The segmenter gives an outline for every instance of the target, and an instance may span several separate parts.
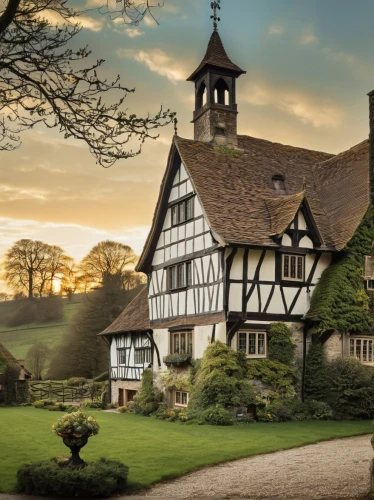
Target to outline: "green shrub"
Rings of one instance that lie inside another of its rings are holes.
[[[192,391],[188,409],[188,416],[196,419],[201,412],[217,405],[224,408],[247,406],[253,403],[255,398],[252,384],[245,378],[247,365],[245,354],[240,351],[236,352],[226,345],[218,341],[209,345],[205,351],[202,360],[200,369],[196,377],[197,381]]]
[[[18,470],[17,475],[17,488],[19,492],[29,494],[68,497],[106,497],[111,495],[124,493],[126,487],[128,472],[128,467],[118,461],[101,458],[100,460],[94,462],[88,463],[86,467],[82,468],[67,467],[56,459],[53,459],[33,464],[25,465]]]
[[[120,413],[127,413],[129,412],[129,408],[126,406],[120,406],[122,407],[118,407],[117,410]]]
[[[216,405],[208,408],[201,413],[200,423],[202,423],[219,426],[228,426],[233,425],[233,418],[232,413],[220,405]]]
[[[305,420],[311,418],[310,408],[307,404],[302,402],[301,400],[295,399],[295,400],[291,402],[287,405],[290,410],[291,410],[293,419],[294,420],[300,421]]]
[[[106,402],[98,401],[85,401],[82,405],[82,407],[87,408],[95,409],[99,409],[103,410],[107,409],[107,405],[108,406]]]
[[[309,347],[306,359],[305,384],[304,391],[306,399],[325,400],[329,383],[327,377],[326,365],[324,357],[324,351],[323,344],[318,339],[312,338],[312,341]]]
[[[322,401],[321,401],[312,400],[308,401],[308,407],[309,407],[312,418],[316,420],[331,420],[333,417],[333,412],[330,406],[326,403]]]
[[[350,357],[336,359],[328,364],[328,370],[329,388],[326,400],[331,407],[334,413],[334,417],[339,419],[370,418],[374,417],[374,389],[373,385],[374,379],[374,375],[372,367],[365,366],[357,359]]]
[[[35,408],[39,409],[44,408],[45,404],[44,406],[44,401],[35,401],[33,405]]]
[[[58,402],[55,400],[50,399],[46,399],[44,400],[39,400],[34,402],[33,405],[36,408],[43,408],[46,406],[53,406]]]
[[[284,404],[280,402],[269,404],[262,408],[259,408],[256,413],[257,419],[261,422],[284,422],[293,420],[293,414],[292,409],[288,407]]]
[[[73,386],[73,387],[87,384],[87,379],[84,377],[72,377],[67,380],[67,385],[69,386]]]
[[[246,374],[247,378],[252,379],[257,378],[272,388],[274,392],[272,400],[273,399],[284,401],[292,400],[295,396],[295,390],[296,374],[294,369],[282,363],[275,361],[265,358],[267,359],[251,360],[247,362]]]
[[[144,415],[148,415],[156,409],[156,405],[155,400],[156,396],[153,384],[153,374],[151,369],[145,369],[142,375],[141,387],[137,395],[134,399],[134,411]]]
[[[290,366],[293,362],[295,354],[295,345],[292,336],[292,332],[288,326],[284,323],[279,322],[277,323],[272,323],[268,331],[269,336],[268,349],[268,359]]]

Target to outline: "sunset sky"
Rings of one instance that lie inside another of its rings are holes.
[[[354,145],[368,137],[368,99],[366,94],[374,88],[374,2],[369,0],[223,0],[219,31],[230,58],[248,73],[239,79],[237,92],[239,133],[318,150],[337,153]],[[111,239],[129,244],[140,255],[150,225],[173,133],[172,126],[161,130],[159,140],[147,142],[140,157],[118,162],[108,170],[98,166],[90,155],[85,143],[72,140],[67,141],[55,130],[51,131],[41,126],[23,134],[21,148],[16,151],[0,153],[0,254],[4,253],[16,240],[23,238],[37,239],[62,246],[69,255],[79,260],[99,241]],[[179,136],[192,138],[193,83],[184,81],[203,58],[212,29],[210,0],[164,0],[164,7],[155,11],[160,23],[159,27],[148,17],[137,27],[130,27],[90,11],[83,18],[84,27],[75,42],[81,46],[89,45],[94,59],[106,59],[102,72],[110,78],[120,73],[123,84],[137,89],[125,101],[127,109],[139,115],[158,112],[160,104],[177,112]],[[87,8],[102,3],[97,0],[87,0]]]

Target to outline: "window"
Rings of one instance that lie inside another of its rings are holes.
[[[171,332],[171,354],[183,354],[187,353],[192,355],[192,331],[185,332]]]
[[[284,178],[282,175],[277,174],[272,177],[273,185],[275,190],[280,191],[285,191],[285,187]]]
[[[238,332],[238,342],[237,349],[245,352],[248,357],[266,357],[266,332],[257,332],[248,331],[244,332]]]
[[[305,256],[295,255],[282,255],[282,279],[286,280],[295,281],[304,281],[304,272]]]
[[[192,219],[194,211],[193,210],[193,204],[194,198],[192,197],[176,204],[171,207],[171,214],[172,226],[185,222]]]
[[[151,349],[149,348],[135,348],[135,358],[134,360],[135,364],[144,364],[151,363]]]
[[[178,264],[174,266],[169,267],[169,290],[180,289],[178,288],[183,288],[189,285],[192,285],[192,262],[186,262],[184,263]]]
[[[366,289],[369,291],[374,291],[374,280],[366,280]]]
[[[130,349],[124,348],[119,348],[121,349],[117,349],[118,355],[118,363],[121,364],[127,364],[127,351]]]
[[[178,406],[187,407],[189,398],[189,393],[186,391],[174,391],[174,396],[175,406]]]
[[[373,339],[357,338],[350,338],[350,355],[358,359],[362,362],[373,362]]]

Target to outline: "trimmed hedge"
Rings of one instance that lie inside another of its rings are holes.
[[[128,472],[128,467],[120,462],[115,460],[108,460],[102,457],[100,460],[88,463],[86,467],[80,468],[66,467],[63,462],[54,458],[49,460],[37,463],[24,465],[17,471],[17,489],[19,493],[24,493],[34,495],[44,495],[64,497],[106,497],[111,495],[124,493],[126,488]]]

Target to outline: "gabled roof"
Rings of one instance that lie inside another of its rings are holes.
[[[274,236],[278,237],[282,235],[293,221],[305,197],[305,191],[303,191],[294,195],[286,196],[279,198],[272,198],[265,200],[269,212],[270,220],[270,230],[271,228],[270,236]]]
[[[136,331],[147,331],[151,329],[150,324],[147,292],[147,288],[145,285],[140,293],[131,301],[121,314],[117,317],[115,321],[102,332],[98,335],[108,335],[125,332]]]
[[[208,65],[216,67],[233,71],[239,75],[247,73],[231,61],[226,52],[219,34],[217,31],[214,31],[211,36],[206,53],[203,59],[198,67],[186,81],[193,81],[198,74],[204,67]]]
[[[33,376],[32,375],[25,367],[20,365],[19,361],[6,349],[4,345],[0,343],[0,356],[4,357],[5,360],[10,364],[17,365],[22,369],[24,370],[25,374],[29,377]]]
[[[313,216],[316,230],[324,250],[341,250],[353,235],[367,209],[369,202],[369,185],[368,140],[337,156],[331,154],[294,147],[246,136],[238,136],[239,150],[217,147],[205,142],[184,139],[175,136],[172,145],[151,229],[136,270],[142,271],[149,266],[162,226],[174,175],[181,161],[185,166],[214,236],[221,245],[244,245],[268,247],[279,247],[272,237],[275,233],[274,221],[268,207],[270,198],[284,201],[269,203],[279,207],[278,219],[289,219],[301,199],[300,191],[304,186],[307,203]],[[276,174],[284,177],[285,191],[275,191],[272,179]],[[283,205],[284,213],[280,213]]]

